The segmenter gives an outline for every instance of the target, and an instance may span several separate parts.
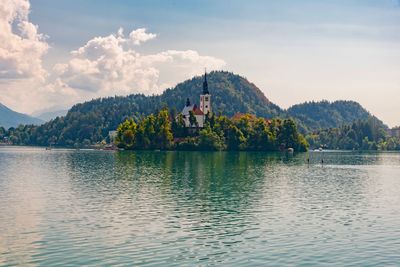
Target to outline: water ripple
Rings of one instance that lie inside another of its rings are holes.
[[[400,154],[392,153],[359,154],[355,153],[312,153],[310,167],[306,163],[307,154],[292,156],[262,153],[138,152],[121,152],[57,150],[47,151],[35,148],[2,148],[0,150],[0,204],[2,208],[0,215],[0,266],[133,266],[287,266],[338,265],[349,266],[396,265],[400,260],[400,233],[398,208],[400,204]],[[323,156],[325,165],[319,163]]]

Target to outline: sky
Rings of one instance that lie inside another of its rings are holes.
[[[252,0],[248,1],[226,0],[201,0],[189,1],[179,0],[115,1],[95,0],[76,1],[24,0],[2,0],[0,7],[0,102],[17,111],[29,114],[67,108],[76,103],[104,96],[125,95],[133,93],[158,94],[184,80],[208,70],[227,70],[241,75],[257,85],[271,101],[284,108],[302,102],[314,100],[355,100],[390,126],[400,125],[400,0]]]

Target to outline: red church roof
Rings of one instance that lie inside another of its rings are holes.
[[[194,105],[193,108],[194,115],[204,115],[204,113],[196,106],[198,105]]]

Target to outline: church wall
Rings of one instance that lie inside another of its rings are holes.
[[[195,115],[195,117],[198,123],[198,125],[200,128],[204,127],[204,116],[202,115]],[[190,127],[189,117],[185,117],[184,119],[185,125],[186,127]]]
[[[195,115],[199,126],[201,129],[204,125],[204,116],[202,115]]]

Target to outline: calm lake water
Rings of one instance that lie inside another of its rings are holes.
[[[264,153],[128,152],[54,150],[48,151],[38,148],[0,147],[0,266],[73,266],[77,265],[96,266],[114,265],[127,266],[317,266],[325,265],[350,266],[400,265],[400,154],[390,153],[360,154],[344,152],[311,152],[311,165],[306,165],[307,153],[290,156]],[[325,163],[323,167],[319,162],[323,156]]]

